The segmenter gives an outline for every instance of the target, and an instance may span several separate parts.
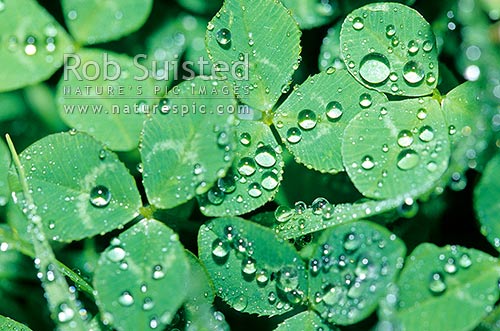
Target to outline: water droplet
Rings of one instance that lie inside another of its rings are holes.
[[[300,129],[296,127],[291,127],[293,128],[288,129],[287,134],[287,141],[293,144],[299,143],[302,138],[302,133]]]
[[[156,280],[157,280],[161,279],[165,277],[165,272],[164,274],[163,267],[160,265],[155,265],[153,269],[153,273],[152,278]]]
[[[118,262],[122,261],[125,257],[126,255],[126,251],[121,247],[117,246],[112,248],[106,253],[106,257],[111,261],[114,262]]]
[[[362,30],[364,27],[364,21],[361,17],[357,17],[353,19],[353,29],[357,30],[358,31]]]
[[[411,149],[407,149],[400,152],[397,158],[397,166],[402,170],[409,170],[417,166],[420,160],[420,158],[417,152]]]
[[[5,5],[4,0],[0,0],[0,12],[3,12],[5,9]]]
[[[337,303],[341,300],[342,294],[342,293],[341,289],[336,287],[332,285],[326,285],[322,299],[322,301],[327,305],[333,305]]]
[[[210,203],[214,205],[219,205],[223,203],[225,198],[225,194],[217,187],[212,187],[208,192],[207,194],[207,198]]]
[[[31,56],[35,54],[36,54],[37,50],[36,41],[35,37],[31,36],[27,36],[25,48],[24,50],[26,55]]]
[[[303,109],[305,110],[300,111],[297,118],[298,125],[303,129],[306,130],[310,130],[314,128],[316,126],[317,122],[317,117],[315,112],[311,110],[307,109]]]
[[[267,171],[262,175],[261,182],[262,187],[267,190],[273,190],[278,186],[279,182],[278,176],[273,172],[271,171]]]
[[[299,284],[299,275],[296,266],[283,266],[278,273],[277,278],[276,284],[277,288],[286,293],[287,293],[297,288]]]
[[[89,199],[90,203],[94,206],[100,208],[108,206],[110,202],[111,198],[111,193],[107,187],[100,185],[97,186],[91,189]]]
[[[232,241],[234,238],[236,233],[234,228],[230,225],[229,225],[224,228],[224,233],[228,241]]]
[[[217,258],[225,258],[228,254],[230,250],[229,244],[225,241],[222,241],[222,240],[218,238],[213,241],[212,246],[212,254]]]
[[[99,152],[99,159],[103,160],[105,159],[107,154],[105,149],[101,149]]]
[[[387,144],[383,144],[382,146],[382,150],[385,154],[386,153],[389,151],[389,148]]]
[[[455,126],[454,125],[450,125],[448,128],[448,131],[449,135],[453,135],[456,134],[457,131]]]
[[[322,197],[318,197],[312,202],[311,207],[312,210],[314,214],[318,215],[323,213],[324,208],[330,204],[327,199],[326,199]]]
[[[326,109],[326,115],[329,120],[334,121],[338,120],[343,114],[343,108],[341,104],[336,101],[332,101],[327,104]]]
[[[143,302],[142,308],[144,309],[142,310],[148,311],[154,308],[155,305],[153,300],[151,298],[147,297],[146,297]]]
[[[63,303],[59,305],[57,315],[59,322],[64,323],[66,323],[72,320],[75,314],[74,310],[71,308],[70,308],[68,304],[64,303]]]
[[[359,103],[362,108],[367,108],[371,106],[372,104],[372,100],[371,96],[367,93],[362,93],[359,99]]]
[[[398,134],[397,141],[398,145],[402,147],[408,147],[414,142],[413,135],[409,130],[403,130]]]
[[[253,258],[249,257],[242,259],[242,272],[247,275],[252,275],[256,273],[256,270],[255,261]]]
[[[235,310],[239,311],[242,311],[247,307],[248,301],[247,297],[244,295],[242,295],[238,298],[237,298],[235,302],[234,301],[232,306]]]
[[[231,42],[231,33],[228,29],[224,28],[220,28],[216,33],[216,39],[220,46],[224,47],[222,48],[227,48],[230,46]]]
[[[295,212],[299,215],[303,213],[304,213],[307,208],[307,207],[306,203],[302,201],[299,201],[294,204],[294,206]]]
[[[433,129],[429,126],[424,126],[420,128],[419,133],[419,139],[423,141],[423,142],[427,142],[432,141],[434,137],[434,133]]]
[[[438,167],[436,163],[433,161],[431,161],[427,163],[426,167],[428,171],[432,172],[436,171]]]
[[[386,36],[390,38],[391,37],[392,37],[396,34],[396,30],[394,25],[391,24],[386,26]]]
[[[446,284],[445,284],[443,275],[441,273],[437,272],[437,273],[432,274],[431,279],[429,285],[429,289],[433,294],[438,295],[442,294],[446,289]]]
[[[403,70],[403,76],[406,81],[410,84],[418,84],[423,81],[424,75],[424,70],[421,64],[415,61],[409,61],[404,65]]]
[[[213,30],[215,27],[213,23],[212,22],[208,22],[207,26],[207,30],[209,31],[213,31]]]
[[[421,120],[423,120],[427,117],[427,113],[426,109],[422,108],[420,108],[417,113],[417,118]]]
[[[387,58],[383,55],[378,53],[371,53],[363,57],[361,61],[359,72],[360,76],[367,82],[371,84],[380,84],[384,82],[389,76],[391,72],[389,62]]]
[[[256,170],[256,166],[255,162],[252,158],[248,157],[243,157],[239,162],[237,167],[240,174],[244,176],[250,176],[254,174]]]
[[[231,172],[226,175],[226,177],[220,178],[217,181],[217,186],[222,193],[228,194],[234,192],[236,189],[236,184],[234,176]]]
[[[256,150],[255,159],[255,160],[259,166],[267,168],[274,166],[276,163],[276,154],[272,147],[268,145],[267,145],[260,147]]]
[[[268,270],[263,269],[261,270],[259,270],[256,275],[256,280],[259,286],[265,286],[269,279],[269,275],[267,271]]]
[[[256,183],[253,183],[249,185],[248,190],[248,194],[252,197],[257,198],[261,196],[262,194],[262,192],[260,184]]]
[[[251,135],[248,133],[245,132],[240,135],[240,143],[245,146],[249,146],[251,143]]]
[[[419,47],[418,43],[414,40],[410,40],[407,46],[408,48],[408,52],[410,55],[414,55],[419,51]]]
[[[465,269],[469,268],[472,264],[472,261],[470,257],[467,253],[464,253],[460,258],[458,261],[459,266]]]
[[[368,170],[372,170],[370,169],[374,168],[375,164],[372,157],[367,155],[367,156],[364,157],[363,156],[361,165],[363,169]]]
[[[429,52],[433,49],[434,45],[434,43],[433,42],[429,40],[425,40],[423,43],[422,48],[425,52]]]
[[[274,215],[276,220],[281,223],[287,222],[294,214],[294,210],[282,205],[280,205],[275,211]]]
[[[344,243],[343,245],[345,250],[348,251],[352,252],[357,250],[361,245],[362,242],[360,237],[353,233],[349,233],[345,235],[344,239]]]
[[[277,299],[277,295],[274,292],[270,292],[268,295],[268,301],[270,304],[274,304],[275,303]]]
[[[217,137],[217,142],[218,146],[223,148],[227,146],[230,142],[230,138],[226,131],[223,131],[219,133]]]
[[[453,258],[449,258],[445,264],[444,267],[444,271],[449,274],[453,274],[457,272],[457,264],[456,266],[455,261]]]
[[[122,293],[118,299],[119,304],[126,307],[132,306],[134,302],[134,299],[130,292],[126,291]]]
[[[199,163],[196,163],[193,167],[193,174],[195,175],[199,175],[203,173],[204,169]]]
[[[434,84],[436,81],[436,79],[433,73],[431,72],[426,75],[426,83],[430,85]]]

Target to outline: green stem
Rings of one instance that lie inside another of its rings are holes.
[[[53,250],[46,238],[42,224],[42,219],[37,213],[37,208],[31,195],[23,166],[20,160],[10,136],[7,133],[6,138],[18,176],[22,189],[23,197],[17,202],[22,206],[22,210],[28,220],[28,232],[31,236],[34,250],[35,262],[35,267],[39,270],[38,274],[47,298],[49,309],[53,320],[61,331],[70,330],[78,330],[85,331],[88,329],[80,314],[80,305],[74,294],[70,292],[69,286],[64,276],[64,271],[58,268],[61,264],[55,257]]]

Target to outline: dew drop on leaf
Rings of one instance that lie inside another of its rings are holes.
[[[255,162],[252,158],[248,157],[243,157],[239,162],[237,167],[240,174],[244,176],[250,176],[254,174],[256,170],[256,166]]]
[[[155,265],[153,269],[153,273],[152,277],[154,280],[158,280],[164,278],[165,276],[165,274],[161,265]]]
[[[251,135],[249,133],[245,132],[240,135],[240,143],[245,146],[249,146],[251,143]]]
[[[330,204],[328,200],[322,197],[318,197],[312,202],[311,207],[312,210],[314,214],[318,215],[323,213],[323,210]]]
[[[434,138],[434,130],[429,126],[423,126],[419,131],[419,139],[424,142],[429,142],[433,140]]]
[[[279,179],[278,177],[275,173],[271,171],[266,171],[262,176],[261,180],[261,184],[263,188],[270,191],[275,189],[278,185],[279,183]]]
[[[207,194],[207,198],[210,203],[214,205],[219,205],[223,203],[225,198],[225,194],[217,187],[213,187],[213,188],[209,190]]]
[[[407,149],[402,151],[398,154],[397,161],[397,166],[402,170],[409,170],[417,166],[420,160],[420,158],[417,152],[411,149]]]
[[[465,269],[469,268],[472,264],[472,261],[469,255],[465,253],[462,255],[458,261],[459,266]]]
[[[134,299],[130,292],[126,291],[122,293],[118,299],[118,303],[123,306],[126,307],[132,306],[134,303]]]
[[[89,199],[91,204],[95,207],[101,208],[109,205],[111,198],[111,193],[107,187],[100,185],[97,186],[91,189]]]
[[[251,197],[256,198],[260,197],[262,194],[261,185],[257,183],[253,183],[249,185],[248,189],[248,193]]]
[[[269,275],[267,270],[263,269],[262,269],[258,271],[256,275],[256,279],[257,283],[261,286],[263,286],[267,283],[269,279]]]
[[[250,257],[247,257],[242,260],[242,272],[247,275],[252,275],[256,273],[256,268],[255,261],[254,259]]]
[[[216,33],[216,39],[220,46],[224,47],[222,48],[227,48],[231,43],[231,33],[228,29],[224,28],[220,28]]]
[[[118,262],[122,261],[125,257],[126,256],[126,252],[122,247],[116,246],[112,248],[106,253],[106,257],[111,261],[114,262]]]
[[[326,109],[326,115],[329,120],[334,121],[338,120],[343,114],[343,108],[341,104],[336,101],[332,101],[327,104]]]
[[[295,266],[283,266],[279,271],[277,276],[277,280],[276,284],[277,288],[286,293],[287,293],[297,288],[299,284],[299,275],[297,270]]]
[[[431,277],[429,284],[429,290],[435,295],[440,295],[445,292],[445,291],[447,287],[444,281],[444,278],[442,274],[438,272],[432,274]]]
[[[294,214],[294,210],[282,205],[280,205],[275,211],[274,215],[276,220],[281,223],[287,222]]]
[[[343,246],[345,250],[349,252],[353,252],[355,251],[361,246],[362,242],[360,238],[354,233],[349,233],[344,237],[344,241]]]
[[[226,177],[220,178],[217,180],[217,186],[221,192],[225,193],[226,194],[234,192],[236,189],[236,184],[234,176],[232,173],[227,173]]]
[[[296,127],[291,127],[293,128],[288,129],[287,134],[287,141],[293,144],[299,143],[302,138],[302,133],[300,129]]]
[[[429,40],[425,40],[423,43],[422,48],[425,52],[430,52],[433,48],[434,47],[433,42]]]
[[[418,43],[414,40],[410,40],[407,46],[408,50],[408,52],[410,55],[414,55],[419,51],[419,47]]]
[[[255,159],[255,160],[259,166],[267,168],[274,166],[276,163],[276,153],[271,146],[267,145],[260,147],[256,150]]]
[[[65,303],[63,303],[58,306],[58,311],[57,315],[58,321],[62,323],[66,323],[72,320],[75,314],[74,310],[67,304]]]
[[[392,37],[396,34],[396,30],[394,25],[390,24],[386,26],[386,36],[390,38],[391,37]]]
[[[403,130],[401,131],[400,131],[397,138],[397,142],[400,147],[408,147],[414,142],[413,135],[409,130]]]
[[[305,109],[301,111],[300,111],[297,118],[297,122],[300,127],[305,130],[310,130],[314,128],[316,126],[317,122],[317,117],[315,112],[309,109]]]
[[[224,258],[229,254],[230,248],[228,243],[227,242],[217,238],[213,241],[212,246],[212,254],[217,258]]]
[[[380,84],[384,82],[389,76],[391,72],[388,59],[384,55],[377,53],[371,53],[363,57],[361,61],[359,73],[363,79],[367,82],[371,84]]]
[[[374,168],[375,164],[373,159],[371,156],[367,155],[368,156],[363,157],[361,161],[361,167],[366,170],[370,170]]]
[[[457,272],[457,266],[454,259],[453,258],[449,258],[446,262],[444,266],[444,271],[449,274],[453,274]]]
[[[423,108],[420,108],[417,113],[417,118],[421,120],[424,120],[427,116],[427,110]]]
[[[372,100],[371,96],[367,93],[363,93],[360,97],[359,99],[359,103],[361,107],[366,108],[370,107],[372,104]]]
[[[424,75],[424,70],[421,64],[415,61],[409,61],[404,65],[403,70],[403,76],[406,82],[410,84],[418,84],[423,81]]]
[[[363,29],[364,27],[364,22],[363,18],[359,17],[357,17],[353,19],[353,29],[359,31]]]

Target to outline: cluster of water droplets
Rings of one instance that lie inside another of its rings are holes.
[[[428,282],[428,288],[431,294],[435,296],[439,296],[444,294],[448,288],[447,279],[451,277],[455,277],[460,271],[468,269],[472,266],[473,262],[468,253],[462,252],[455,246],[451,246],[450,253],[448,254],[440,254],[438,257],[440,268],[435,270],[429,275]]]
[[[415,38],[406,41],[408,30],[403,24],[397,26],[391,23],[385,24],[384,19],[380,19],[375,27],[366,27],[366,24],[372,24],[368,13],[364,12],[359,16],[348,16],[348,21],[354,33],[361,33],[367,29],[372,32],[384,25],[384,38],[387,42],[386,48],[382,48],[376,49],[368,43],[367,39],[362,39],[361,46],[367,46],[367,52],[357,64],[354,59],[346,42],[342,46],[348,68],[352,70],[355,75],[359,74],[365,83],[375,87],[387,84],[393,94],[403,94],[405,87],[401,85],[401,80],[408,86],[419,86],[424,82],[430,86],[436,83],[435,67],[431,53],[435,48],[435,38],[425,25],[422,30],[418,30]],[[404,55],[408,60],[398,69],[399,64],[391,63],[392,54]],[[394,12],[399,11],[395,7]],[[415,27],[411,26],[412,32]]]
[[[396,261],[389,260],[384,250],[390,241],[397,239],[394,235],[387,237],[376,231],[365,232],[357,231],[356,227],[352,227],[350,231],[342,233],[339,238],[333,241],[324,243],[318,246],[318,253],[309,262],[309,273],[313,279],[312,284],[322,284],[316,288],[317,292],[311,293],[314,306],[320,307],[321,315],[325,320],[336,320],[341,315],[348,319],[356,318],[359,310],[361,310],[372,300],[376,300],[377,294],[384,289],[386,284],[384,278],[393,276],[395,269],[402,268],[404,259],[400,258]],[[336,243],[340,238],[341,247]]]
[[[238,149],[246,156],[236,159],[233,165],[228,171],[224,177],[219,178],[214,186],[204,195],[200,199],[201,210],[209,204],[214,205],[220,205],[227,199],[231,199],[239,204],[246,205],[249,200],[257,199],[269,192],[276,190],[281,180],[281,169],[282,165],[279,156],[281,149],[265,143],[261,141],[253,141],[252,135],[248,132],[241,132],[238,138]],[[242,206],[243,210],[247,206]]]
[[[283,266],[277,271],[269,270],[260,264],[254,257],[254,243],[243,235],[233,225],[227,225],[222,236],[215,239],[212,243],[212,256],[215,262],[220,265],[226,264],[232,255],[237,259],[241,261],[241,276],[248,282],[255,283],[259,288],[269,288],[268,299],[268,303],[273,306],[276,310],[288,310],[294,305],[301,303],[305,298],[305,293],[300,288],[299,280],[301,271],[298,261],[291,261],[292,264]],[[233,308],[239,311],[243,311],[248,305],[248,298],[245,294],[241,294],[232,304]],[[219,294],[222,294],[223,289],[219,288]]]

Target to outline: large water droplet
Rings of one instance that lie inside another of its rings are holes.
[[[279,272],[278,272],[276,285],[278,289],[282,290],[283,292],[287,293],[297,288],[299,284],[299,274],[295,266],[286,266],[281,268]]]
[[[216,39],[220,46],[224,48],[228,48],[231,43],[231,31],[225,28],[220,28],[216,33]]]
[[[355,251],[360,247],[362,242],[360,237],[354,233],[349,233],[345,235],[343,245],[345,250],[351,252]]]
[[[223,203],[225,198],[225,194],[217,187],[212,187],[207,193],[207,198],[210,203],[214,205],[219,205]]]
[[[425,40],[422,47],[425,52],[430,52],[433,48],[434,47],[433,42],[429,40]]]
[[[410,55],[414,55],[419,51],[419,47],[418,43],[414,40],[410,40],[407,46],[408,48],[408,52]]]
[[[341,289],[332,285],[327,285],[325,288],[322,300],[326,305],[333,305],[339,302],[342,296],[342,292]]]
[[[117,246],[112,248],[106,253],[106,257],[111,261],[114,262],[118,262],[122,261],[125,257],[126,255],[126,251],[121,247]]]
[[[446,262],[444,266],[444,271],[449,274],[454,274],[458,271],[457,266],[454,259],[453,258],[449,258]]]
[[[413,135],[410,130],[403,130],[401,131],[400,131],[397,138],[397,142],[399,146],[404,147],[408,147],[414,142]]]
[[[367,155],[368,156],[363,157],[361,161],[361,167],[366,170],[371,170],[375,165],[374,161],[372,157]]]
[[[459,266],[465,269],[469,268],[472,264],[472,261],[470,257],[467,253],[464,253],[460,258],[458,261]]]
[[[91,189],[90,194],[89,200],[92,205],[99,208],[105,207],[109,205],[111,198],[111,193],[107,187],[100,185],[97,186]]]
[[[419,84],[423,80],[425,73],[422,65],[419,63],[415,61],[409,61],[404,65],[403,70],[403,76],[406,81],[410,84]]]
[[[237,168],[239,173],[244,176],[250,176],[254,174],[256,170],[256,166],[255,162],[252,158],[248,157],[243,157],[239,162]]]
[[[247,296],[246,295],[242,295],[236,299],[232,306],[235,310],[239,311],[243,311],[247,306],[248,302]]]
[[[31,56],[35,54],[36,54],[37,50],[36,41],[35,37],[32,36],[27,36],[25,48],[24,50],[26,55]]]
[[[256,268],[255,261],[253,258],[249,257],[242,259],[242,272],[247,275],[252,275],[256,273]]]
[[[134,299],[130,292],[126,291],[122,293],[118,299],[119,304],[126,307],[132,306],[134,303]]]
[[[276,220],[281,223],[287,222],[294,214],[294,210],[282,205],[280,205],[275,211],[274,215]]]
[[[305,109],[301,111],[300,111],[297,118],[298,125],[303,129],[306,130],[310,130],[314,128],[316,126],[317,122],[317,117],[315,112],[309,109]]]
[[[245,132],[240,135],[240,143],[245,146],[249,146],[251,143],[251,136],[250,134]]]
[[[323,213],[323,210],[329,205],[330,205],[329,201],[325,198],[321,197],[317,197],[313,202],[312,201],[311,208],[314,214],[318,215]]]
[[[332,101],[327,104],[326,109],[326,115],[329,120],[334,121],[338,120],[343,114],[343,109],[342,105],[338,102],[336,101]]]
[[[391,72],[389,62],[387,58],[383,55],[378,53],[370,53],[362,58],[360,66],[359,73],[363,79],[367,82],[371,84],[379,84],[384,82],[389,76]]]
[[[217,186],[222,193],[228,194],[234,192],[236,189],[236,184],[233,173],[229,172],[226,176],[227,177],[219,178],[217,181]]]
[[[212,254],[217,258],[225,258],[228,254],[230,250],[229,244],[225,241],[222,241],[222,240],[218,238],[213,241],[212,246]]]
[[[279,182],[278,176],[273,172],[271,171],[267,171],[262,175],[261,182],[262,187],[267,190],[273,190],[278,186]]]
[[[429,290],[435,295],[439,295],[443,293],[446,289],[447,287],[444,281],[444,277],[441,273],[437,272],[437,273],[432,274],[431,279],[429,283]]]
[[[73,309],[67,304],[65,303],[59,304],[57,316],[60,323],[66,323],[72,320],[75,315],[75,313]]]
[[[417,113],[417,118],[421,120],[424,120],[427,116],[427,110],[423,108],[420,108]]]
[[[152,277],[154,280],[158,280],[163,278],[165,277],[165,273],[162,266],[160,265],[155,265],[153,269],[153,273]]]
[[[392,37],[396,34],[396,30],[394,25],[390,24],[386,26],[386,34],[388,38]]]
[[[419,139],[423,141],[424,142],[430,142],[434,137],[434,133],[433,129],[429,126],[423,126],[419,131]]]
[[[267,271],[268,270],[263,269],[261,270],[259,270],[256,275],[256,280],[259,286],[265,286],[269,279],[269,275]]]
[[[287,141],[293,144],[299,143],[302,138],[302,133],[300,129],[295,127],[291,127],[293,128],[288,129],[287,134]]]
[[[397,158],[397,166],[402,170],[409,170],[417,166],[420,160],[420,158],[417,152],[411,149],[407,149],[400,152]]]
[[[258,165],[259,165],[266,168],[274,166],[276,162],[276,153],[271,146],[267,145],[260,147],[256,150],[255,159]]]
[[[359,99],[359,103],[362,108],[367,108],[371,106],[372,104],[372,100],[371,96],[367,93],[362,93],[364,94],[361,94]]]
[[[364,21],[361,17],[357,17],[353,19],[353,29],[359,31],[363,29],[364,27]]]
[[[257,183],[253,183],[249,185],[248,190],[248,194],[252,197],[257,198],[261,196],[262,194],[261,185]]]

